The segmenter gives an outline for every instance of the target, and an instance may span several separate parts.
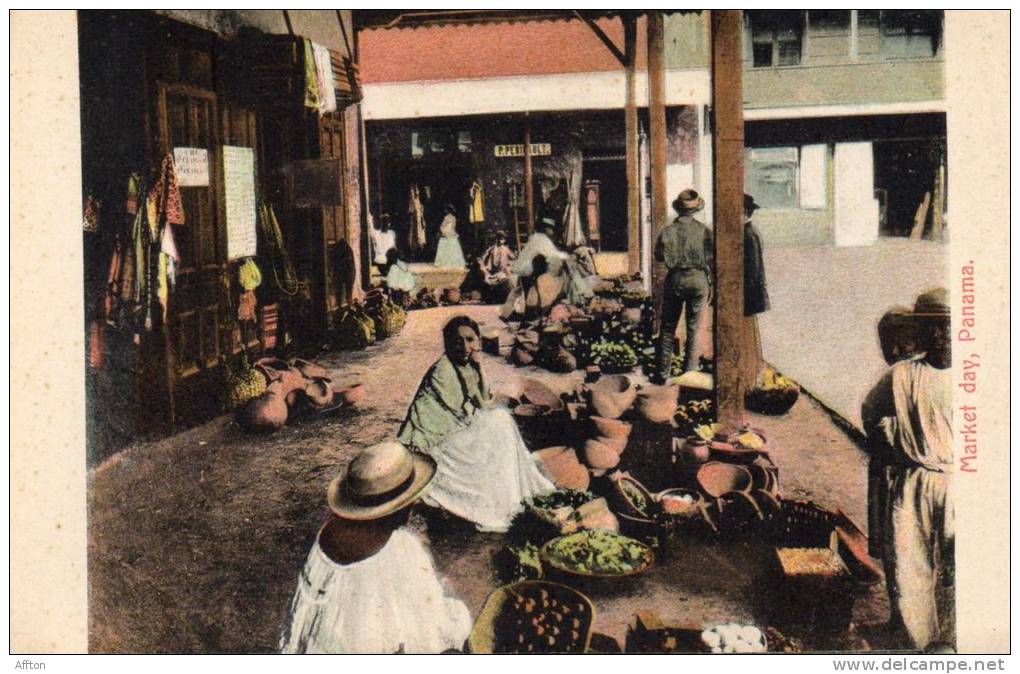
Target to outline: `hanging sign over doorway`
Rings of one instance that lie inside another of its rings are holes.
[[[229,261],[255,255],[257,251],[255,179],[253,149],[245,147],[223,146],[222,150],[223,162],[224,204],[227,238],[227,252]]]
[[[494,149],[495,156],[500,158],[513,157],[524,157],[524,144],[509,144],[507,145],[496,145]],[[530,143],[531,156],[548,156],[552,154],[550,143]]]
[[[172,151],[179,187],[187,187],[209,186],[209,167],[208,152],[206,148],[176,147]]]

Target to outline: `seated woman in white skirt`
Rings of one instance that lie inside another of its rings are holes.
[[[445,352],[425,375],[399,433],[398,439],[408,447],[431,456],[438,465],[436,479],[424,501],[474,523],[482,531],[505,531],[524,500],[554,491],[555,485],[543,472],[537,459],[530,454],[508,409],[493,402],[480,367],[480,337],[477,323],[465,315],[451,318],[443,330]]]
[[[398,443],[389,442],[361,451],[328,488],[328,502],[334,516],[321,528],[302,571],[288,613],[279,648],[282,653],[434,653],[463,648],[472,626],[469,610],[462,602],[446,595],[430,553],[415,534],[404,528],[412,506],[435,476],[435,463],[427,456],[412,453]]]

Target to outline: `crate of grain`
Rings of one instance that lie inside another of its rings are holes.
[[[775,595],[772,606],[774,610],[773,623],[781,625],[801,625],[824,630],[845,630],[850,622],[855,594],[851,590],[851,577],[838,552],[837,538],[833,533],[827,547],[779,547],[775,549]]]

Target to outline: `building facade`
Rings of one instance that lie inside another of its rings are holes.
[[[222,414],[228,378],[243,352],[250,358],[320,346],[336,320],[337,310],[362,291],[362,145],[355,37],[350,11],[293,11],[161,10],[155,11],[83,11],[78,13],[82,134],[83,200],[95,205],[93,222],[84,233],[86,306],[90,349],[88,383],[90,460],[97,460],[130,439],[166,433]],[[149,218],[148,226],[164,235],[155,249],[128,214],[151,206],[135,203],[158,188],[171,197],[152,202],[166,211]],[[322,182],[323,199],[300,202],[295,196],[294,169],[309,168]],[[249,296],[241,286],[240,269],[251,262],[260,269],[263,282]],[[331,85],[317,83],[315,102],[308,98],[309,80],[317,73],[332,73]],[[173,179],[166,169],[172,163],[179,188],[180,209],[173,208]],[[314,44],[325,58],[318,68],[310,62]],[[278,238],[263,206],[273,208]]]

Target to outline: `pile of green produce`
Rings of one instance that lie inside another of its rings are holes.
[[[227,410],[236,410],[250,400],[259,396],[266,391],[267,385],[266,377],[259,371],[252,367],[246,352],[241,355],[241,361],[238,369],[231,374],[228,383]]]
[[[633,367],[637,364],[637,356],[633,348],[628,344],[603,340],[590,345],[591,361],[605,370],[610,369],[625,369]]]
[[[691,436],[696,428],[712,423],[715,416],[714,405],[710,399],[688,401],[680,405],[675,412],[674,419],[678,437],[686,437]]]
[[[563,569],[584,574],[609,575],[621,575],[640,570],[650,564],[652,554],[649,548],[636,540],[606,530],[587,530],[552,540],[545,548],[545,553],[549,562]]]
[[[648,515],[648,501],[643,493],[629,481],[625,480],[621,480],[619,484],[621,489],[630,505],[639,513],[643,515]]]
[[[507,546],[497,553],[495,561],[497,573],[502,583],[510,583],[519,581],[540,579],[543,575],[543,570],[540,558],[539,549],[533,542],[526,542],[522,545],[518,546],[513,545]]]

